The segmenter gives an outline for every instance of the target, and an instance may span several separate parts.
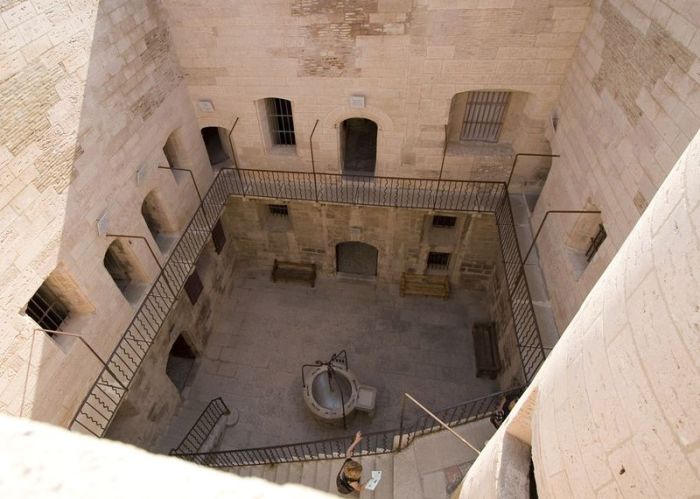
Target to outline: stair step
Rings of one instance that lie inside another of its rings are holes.
[[[316,475],[313,487],[319,490],[326,491],[328,490],[329,479],[331,472],[331,462],[326,460],[316,461]]]
[[[287,463],[281,463],[283,464],[278,464],[275,476],[275,483],[279,484],[283,484],[289,482],[289,473],[290,465]]]
[[[374,469],[382,471],[382,478],[374,492],[374,499],[391,499],[394,497],[393,490],[394,456],[391,454],[386,454],[382,455],[378,455],[376,460]],[[371,477],[371,473],[368,477]]]
[[[230,468],[231,472],[238,475],[243,477],[247,477],[251,476],[252,470],[255,467],[251,466],[243,466],[241,467],[236,467]]]
[[[423,495],[422,492],[422,486],[419,472],[413,447],[409,447],[394,456],[393,491],[394,497],[405,499],[421,499]]]
[[[335,459],[330,461],[331,465],[331,471],[329,477],[329,481],[328,486],[326,490],[332,494],[337,494],[337,476],[345,460],[346,459]]]
[[[364,483],[371,477],[371,472],[375,469],[376,456],[372,455],[364,456],[359,459],[359,461],[362,466],[362,475],[361,482]],[[374,497],[374,491],[367,490],[363,490],[360,494],[360,499],[370,499]]]
[[[266,466],[264,465],[254,465],[256,466],[251,466],[251,472],[249,476],[254,477],[261,478],[263,477],[263,473]]]
[[[313,488],[315,482],[316,470],[316,461],[307,461],[302,464],[302,468],[301,479],[300,483],[305,486]]]
[[[276,471],[277,465],[265,465],[263,471],[262,478],[270,482],[274,482],[275,480]]]
[[[290,463],[289,466],[288,479],[288,483],[302,483],[303,463],[294,462],[296,463]]]

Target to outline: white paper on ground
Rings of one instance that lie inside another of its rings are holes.
[[[382,473],[383,472],[375,470],[371,472],[372,477],[367,483],[365,486],[365,489],[372,491],[376,488],[378,484],[381,479]]]

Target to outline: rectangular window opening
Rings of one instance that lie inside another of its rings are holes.
[[[451,228],[455,227],[456,223],[456,217],[448,216],[441,216],[437,215],[432,217],[432,226],[439,228]]]
[[[269,210],[270,214],[274,216],[287,217],[288,215],[288,206],[286,205],[268,205]]]
[[[226,242],[226,238],[224,230],[220,220],[218,220],[214,226],[212,232],[212,239],[215,251],[218,254],[220,254],[224,247]]]
[[[600,247],[605,240],[607,236],[606,230],[602,224],[598,224],[598,231],[594,237],[590,238],[590,244],[585,254],[587,262],[590,262],[595,255],[598,251]]]
[[[60,330],[61,325],[69,315],[69,309],[44,283],[36,292],[29,301],[26,308],[26,314],[39,325],[40,328],[47,330]],[[53,336],[50,332],[46,334]]]
[[[507,92],[483,91],[468,92],[464,120],[461,135],[461,140],[472,141],[497,142],[499,138],[502,128],[511,93]]]
[[[267,98],[266,103],[267,113],[270,130],[271,138],[273,145],[296,145],[295,134],[292,112],[291,102],[285,99],[275,98]]]
[[[433,270],[447,270],[449,262],[450,255],[449,253],[433,252],[429,252],[428,257],[427,264],[427,268]]]

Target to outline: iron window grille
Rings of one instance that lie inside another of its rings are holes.
[[[266,101],[268,120],[270,127],[271,138],[274,145],[295,145],[295,133],[292,113],[291,102],[287,100],[278,98],[268,98]]]
[[[268,205],[269,210],[270,214],[274,216],[287,217],[288,215],[288,206],[286,205],[276,205],[272,204],[274,205]]]
[[[26,308],[26,314],[39,325],[42,329],[49,330],[58,330],[68,316],[69,311],[66,305],[61,302],[55,294],[48,289],[45,284],[43,284],[36,292],[29,301]]]
[[[432,226],[440,228],[451,228],[455,227],[456,223],[456,217],[448,216],[441,216],[437,215],[432,217]]]
[[[483,91],[476,91],[474,92],[468,92],[467,101],[461,135],[461,140],[472,141],[497,142],[501,132],[505,115],[509,103],[511,92]]]
[[[438,270],[447,270],[449,262],[450,255],[449,253],[433,252],[429,252],[428,256],[427,265],[427,269]]]
[[[598,224],[598,231],[595,236],[591,238],[591,242],[586,252],[586,258],[587,262],[590,262],[597,252],[607,236],[606,230],[602,224]]]

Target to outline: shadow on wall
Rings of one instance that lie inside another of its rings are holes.
[[[104,1],[78,4],[66,1],[52,2],[45,12],[39,5],[35,21],[64,27],[61,40],[0,84],[0,92],[22,102],[28,119],[0,123],[2,129],[12,129],[7,147],[15,157],[14,164],[29,160],[37,172],[29,185],[36,196],[24,215],[31,220],[30,240],[15,244],[26,253],[14,263],[24,276],[21,286],[7,280],[15,307],[7,311],[18,334],[3,342],[4,362],[15,367],[3,370],[1,410],[67,427],[129,323],[145,294],[132,292],[135,285],[151,286],[169,249],[158,237],[180,232],[198,202],[190,179],[178,182],[172,172],[157,168],[168,163],[163,150],[167,138],[175,130],[177,139],[169,152],[177,157],[178,166],[192,169],[199,188],[206,188],[212,176],[204,143],[171,49],[168,29],[156,3],[144,1],[117,3]],[[76,338],[60,335],[61,331],[79,334],[94,350],[96,355]],[[145,201],[155,189],[158,193],[158,203]],[[33,331],[39,327],[59,331],[54,334]],[[111,237],[107,233],[137,237]]]

